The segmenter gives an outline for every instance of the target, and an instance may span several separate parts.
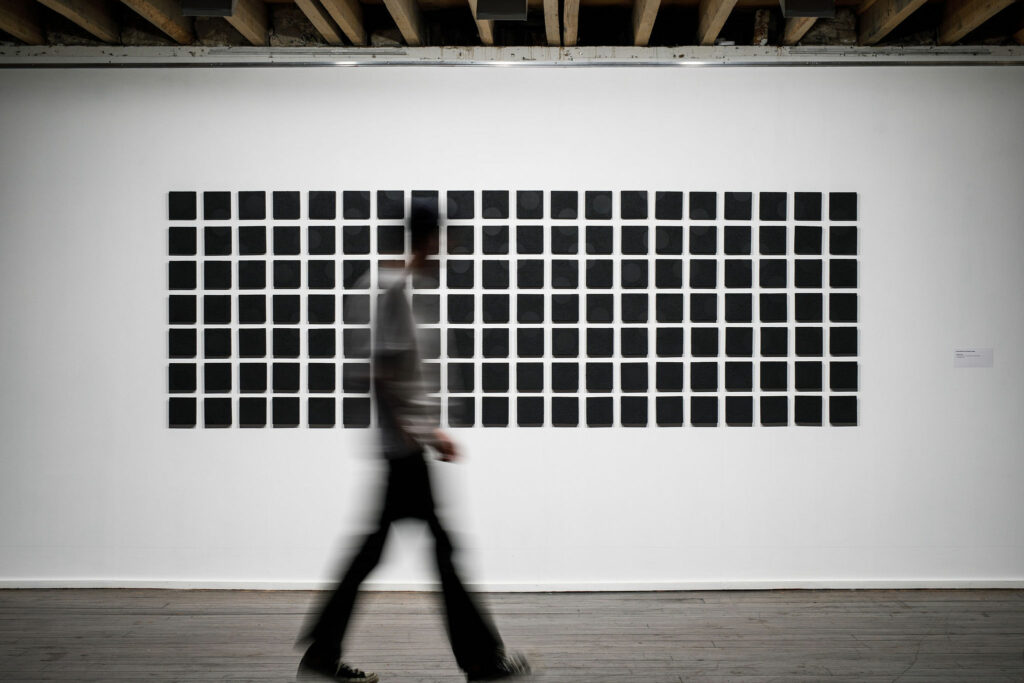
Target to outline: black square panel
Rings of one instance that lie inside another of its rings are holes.
[[[749,226],[726,226],[724,229],[724,252],[728,255],[749,255],[751,252],[751,231]]]
[[[576,393],[579,389],[579,367],[578,363],[558,362],[551,363],[551,383],[552,391],[562,393]]]
[[[183,428],[196,426],[196,399],[193,397],[170,397],[168,403],[168,423],[170,428]]]
[[[709,293],[692,293],[690,296],[690,318],[691,322],[717,322],[718,318],[717,309],[717,295]]]
[[[752,193],[748,192],[725,192],[724,203],[724,216],[726,220],[749,220],[752,216]]]
[[[266,426],[267,422],[267,403],[265,397],[243,397],[239,399],[239,426],[243,428],[261,428]]]
[[[474,252],[474,227],[469,225],[453,225],[447,227],[447,253],[451,255],[472,255]]]
[[[481,368],[481,386],[483,391],[489,393],[507,393],[509,390],[509,363],[484,362]]]
[[[446,265],[447,287],[450,289],[471,289],[474,285],[474,261],[467,259],[448,259]]]
[[[203,202],[204,206],[203,215],[204,220],[229,220],[231,217],[231,192],[215,191],[214,192],[203,192]]]
[[[579,285],[578,262],[574,260],[558,259],[551,260],[551,275],[552,287],[558,289],[576,289]]]
[[[786,287],[787,279],[787,261],[784,259],[761,259],[759,262],[759,283],[761,288],[782,288]]]
[[[228,295],[207,295],[203,297],[204,323],[208,325],[213,324],[229,324],[231,321],[231,297]]]
[[[684,336],[685,330],[681,327],[658,327],[656,331],[656,354],[660,357],[682,357],[684,350]]]
[[[647,397],[633,396],[625,396],[620,398],[620,419],[623,427],[646,427],[648,423],[648,401]]]
[[[681,226],[667,225],[660,225],[655,228],[655,253],[662,255],[681,255],[683,252],[683,232]]]
[[[726,355],[732,357],[750,357],[753,353],[753,332],[752,328],[746,327],[728,327],[726,330]]]
[[[273,261],[273,285],[275,289],[296,289],[300,287],[301,283],[301,261],[297,260],[283,260],[279,259]]]
[[[333,358],[336,354],[336,333],[334,329],[325,329],[316,328],[308,330],[308,354],[310,358]]]
[[[829,327],[829,351],[832,356],[856,356],[858,352],[857,327]]]
[[[679,323],[683,322],[684,316],[684,294],[659,293],[655,295],[655,310],[657,323]]]
[[[336,422],[336,405],[334,397],[310,397],[307,402],[308,410],[308,423],[311,428],[330,428],[335,426]]]
[[[648,320],[648,294],[621,294],[621,321],[627,323],[646,323]]]
[[[544,234],[542,226],[521,225],[516,227],[516,237],[517,253],[522,254],[539,254],[543,253],[544,247]]]
[[[197,251],[196,228],[189,226],[175,226],[169,228],[168,235],[168,251],[169,255],[196,255]]]
[[[169,358],[194,358],[197,354],[197,337],[195,329],[169,329],[168,344]]]
[[[346,294],[342,296],[342,321],[346,324],[369,324],[370,320],[369,310],[370,308],[370,299],[369,295]]]
[[[655,193],[655,218],[659,220],[681,220],[683,212],[683,193],[672,191],[659,191]]]
[[[310,289],[333,289],[335,286],[335,261],[326,259],[315,259],[308,261],[307,271],[308,285]]]
[[[852,192],[833,192],[829,194],[829,219],[832,221],[852,221],[857,219],[857,194]]]
[[[484,323],[508,323],[510,320],[510,297],[506,294],[482,294],[482,318]]]
[[[662,362],[656,362],[656,388],[658,392],[682,392],[684,387],[684,364],[681,362]]]
[[[588,225],[586,229],[586,253],[591,254],[612,254],[614,244],[612,227],[607,225]]]
[[[586,262],[586,285],[588,289],[610,289],[613,285],[613,261],[609,259],[588,259]]]
[[[438,191],[432,190],[412,190],[411,195],[410,209],[414,216],[417,212],[426,211],[433,215],[439,214],[439,195]],[[437,253],[436,251],[431,253]]]
[[[266,228],[263,226],[240,226],[238,230],[239,234],[239,253],[242,255],[262,255],[266,253]]]
[[[831,226],[829,229],[829,253],[832,255],[844,256],[842,255],[852,256],[857,254],[857,228],[854,226]]]
[[[689,253],[695,255],[712,255],[717,253],[717,230],[715,226],[691,226],[689,229]]]
[[[544,323],[545,318],[544,294],[517,294],[517,319],[519,323],[534,324]]]
[[[474,322],[474,296],[471,294],[449,294],[447,297],[447,319],[449,323],[460,324],[468,324]]]
[[[794,252],[798,255],[816,255],[821,254],[822,238],[822,228],[818,226],[796,226],[795,230],[794,245]]]
[[[193,363],[170,363],[168,366],[168,381],[169,393],[191,393],[196,391],[196,380],[197,366]]]
[[[483,356],[486,358],[507,358],[509,354],[509,332],[507,328],[486,328],[482,330],[482,336]]]
[[[209,358],[229,358],[231,355],[231,330],[226,328],[209,328],[204,330],[204,357]],[[190,330],[194,334],[195,330]]]
[[[820,327],[798,327],[795,331],[795,344],[797,356],[822,356],[823,352],[823,329]]]
[[[367,328],[349,328],[342,331],[343,353],[346,358],[370,358],[370,330]]]
[[[507,397],[498,397],[484,396],[481,401],[482,407],[482,423],[484,427],[507,427],[509,423],[509,401]]]
[[[266,330],[261,328],[255,329],[243,328],[238,331],[238,342],[239,356],[242,358],[264,358],[266,355],[266,338],[267,340]]]
[[[822,400],[821,396],[815,396],[797,395],[794,400],[794,421],[796,425],[805,426],[820,426],[822,423]]]
[[[786,322],[787,318],[787,303],[785,294],[759,294],[760,318],[761,322]]]
[[[648,227],[644,226],[622,226],[620,238],[621,253],[625,255],[643,255],[648,253],[649,249]]]
[[[347,190],[343,192],[343,219],[370,219],[370,195],[369,191],[355,191]]]
[[[759,252],[763,255],[785,255],[787,251],[786,240],[786,228],[783,226],[761,226],[759,229]]]
[[[730,361],[725,363],[725,386],[727,391],[751,391],[753,386],[753,363],[749,362]]]
[[[783,327],[762,327],[760,330],[761,341],[760,352],[762,356],[773,357],[788,356],[788,330]]]
[[[342,388],[345,393],[369,393],[371,382],[371,365],[368,363],[352,362],[347,362],[342,365]],[[424,378],[426,381],[426,366],[431,364],[424,364]]]
[[[752,261],[745,259],[729,259],[724,262],[724,283],[727,288],[750,288],[752,285]]]
[[[712,220],[716,218],[717,214],[717,194],[714,192],[705,192],[691,192],[689,196],[690,207],[689,212],[690,219],[701,220]]]
[[[719,355],[719,337],[717,328],[707,327],[694,327],[690,329],[691,335],[691,342],[690,347],[692,356],[697,357],[714,357]]]
[[[620,366],[620,390],[625,393],[642,393],[647,391],[648,387],[648,365],[644,362],[623,362]]]
[[[587,219],[612,219],[612,193],[609,191],[585,191],[585,215]]]
[[[647,260],[633,259],[623,259],[620,263],[621,286],[626,289],[640,289],[647,288],[648,284],[648,265]]]
[[[559,225],[551,227],[551,253],[569,255],[578,253],[579,249],[579,231],[577,226]]]
[[[541,328],[517,328],[517,356],[523,358],[534,358],[543,357],[545,348],[544,339],[544,330]]]
[[[446,364],[447,372],[447,389],[449,393],[466,393],[475,391],[474,363],[470,362],[450,362]]]
[[[370,398],[366,397],[351,397],[345,396],[342,402],[342,417],[344,426],[353,428],[366,427],[370,426],[371,405]]]
[[[794,283],[797,288],[820,288],[822,285],[822,261],[819,259],[795,259],[794,264]]]
[[[520,362],[516,364],[516,391],[523,393],[541,393],[544,389],[544,364],[540,362]]]
[[[412,295],[411,300],[411,305],[414,317],[418,324],[434,324],[440,322],[440,296],[436,294],[429,294],[417,293]]]
[[[561,358],[574,358],[579,356],[579,330],[576,328],[554,328],[552,331],[552,353],[554,357]]]
[[[370,253],[370,230],[369,226],[363,225],[347,225],[342,227],[342,249],[344,254],[349,255],[361,255]]]
[[[226,428],[231,426],[232,422],[231,398],[204,398],[204,426],[208,428]]]
[[[683,264],[681,259],[657,259],[655,263],[655,286],[658,288],[677,289],[683,287]]]
[[[858,421],[857,410],[857,396],[831,396],[829,399],[829,416],[830,424],[834,426],[856,426]]]
[[[726,416],[725,420],[727,425],[732,426],[752,426],[753,422],[753,400],[752,396],[726,396],[725,401]]]
[[[857,288],[857,259],[831,259],[829,263],[829,279],[830,287],[835,288]]]
[[[454,328],[448,328],[448,352],[447,354],[449,358],[472,358],[475,354],[475,349],[474,330],[470,329]]]
[[[377,190],[377,218],[386,220],[401,219],[405,218],[405,204],[404,191],[400,190]]]
[[[275,191],[273,194],[273,215],[274,219],[298,219],[300,216],[300,193],[297,191]]]
[[[556,427],[575,427],[579,425],[579,399],[575,397],[552,397],[552,425]]]
[[[516,406],[517,410],[517,424],[521,427],[539,427],[544,426],[544,397],[518,397]]]
[[[274,251],[274,255],[298,255],[301,250],[299,226],[275,226],[273,231]]]
[[[551,318],[554,323],[575,323],[579,322],[579,295],[575,294],[551,294],[551,305],[552,311]]]
[[[298,397],[283,396],[274,396],[271,400],[270,404],[274,427],[299,427],[299,401]]]
[[[762,425],[767,426],[787,426],[789,421],[788,414],[788,398],[785,396],[762,396],[760,399],[760,420]]]
[[[578,192],[574,191],[551,191],[551,218],[556,219],[576,219],[578,216],[578,204],[579,206]]]
[[[486,219],[507,219],[509,216],[509,193],[505,190],[484,190],[482,193],[482,216]]]
[[[309,218],[315,220],[320,220],[325,219],[330,220],[336,218],[336,206],[337,200],[335,191],[309,191],[308,196],[308,208]]]
[[[818,293],[797,293],[795,296],[795,320],[798,322],[804,322],[809,323],[822,321],[822,294]]]
[[[450,220],[462,220],[474,218],[474,191],[447,191],[447,218]]]
[[[168,287],[172,290],[195,290],[197,285],[196,266],[196,261],[171,261],[168,265]]]
[[[620,329],[620,351],[622,356],[626,358],[645,357],[648,355],[648,336],[646,328],[624,327]]]
[[[230,255],[232,252],[232,239],[231,228],[228,226],[208,226],[203,229],[204,237],[204,254],[208,256],[217,256]]]
[[[474,427],[476,417],[475,410],[475,399],[472,397],[450,397],[448,400],[448,419],[450,427]]]
[[[850,293],[831,293],[829,296],[829,318],[831,322],[857,322],[857,295]]]
[[[714,362],[697,361],[690,364],[690,390],[696,392],[713,392],[718,390],[718,364]]]
[[[695,289],[702,289],[715,288],[717,283],[717,261],[713,259],[691,259],[690,264],[689,287]]]
[[[785,192],[761,192],[759,196],[759,218],[763,221],[784,221],[787,217],[787,196]]]
[[[482,248],[484,254],[509,254],[509,227],[502,225],[485,225],[482,229]]]
[[[734,322],[739,323],[752,321],[752,294],[729,293],[725,295],[725,320],[728,322]]]
[[[677,427],[684,425],[684,398],[681,396],[658,396],[655,400],[656,422],[659,427]]]
[[[276,324],[298,324],[300,321],[300,297],[297,295],[274,295],[272,304],[273,308],[273,322]]]
[[[238,262],[238,280],[240,289],[264,289],[266,286],[266,261],[242,260]],[[324,261],[330,266],[332,278],[329,286],[333,286],[333,261]]]
[[[403,254],[405,251],[405,228],[400,225],[381,225],[377,227],[377,253],[390,255]],[[451,228],[448,229],[450,234]]]
[[[648,193],[645,191],[621,191],[620,196],[620,217],[627,220],[644,219],[648,218]]]
[[[613,388],[613,364],[604,362],[591,362],[586,364],[585,373],[586,391],[590,393],[610,393]]]
[[[300,373],[299,375],[300,363],[274,363],[272,366],[272,390],[276,393],[293,393],[299,390]]]
[[[222,290],[231,288],[231,263],[228,261],[204,261],[203,266],[203,283],[204,289],[211,290]]]
[[[226,393],[231,391],[232,379],[232,374],[231,363],[223,362],[205,363],[203,367],[204,383],[204,389],[205,393]]]
[[[788,364],[784,361],[762,361],[760,364],[760,387],[762,391],[786,391],[788,388]]]
[[[690,414],[691,424],[696,427],[713,427],[718,425],[718,401],[717,397],[709,396],[695,396],[690,398]]]
[[[336,366],[334,363],[316,362],[310,362],[307,367],[307,384],[309,392],[314,393],[334,393],[336,386]]]
[[[858,391],[858,363],[855,361],[834,361],[829,364],[830,389],[833,391]]]
[[[330,324],[335,322],[335,296],[324,294],[308,294],[308,322],[312,324]]]
[[[196,192],[168,192],[168,217],[170,221],[185,220],[194,220],[197,218],[196,205]]]
[[[412,278],[412,285],[414,289],[438,289],[440,280],[439,268],[440,264],[438,260],[430,259],[424,263],[421,269],[414,272]]]
[[[544,193],[540,190],[521,190],[516,192],[516,216],[520,219],[540,219],[544,217]]]
[[[794,198],[794,214],[795,220],[820,221],[822,214],[822,194],[819,192],[796,192]]]
[[[611,427],[613,423],[613,397],[586,397],[586,418],[588,427]]]
[[[817,361],[796,361],[794,369],[795,381],[795,387],[797,391],[821,391],[822,387],[822,363]]]
[[[586,332],[587,338],[587,357],[611,357],[614,352],[614,330],[610,328],[588,328]]]

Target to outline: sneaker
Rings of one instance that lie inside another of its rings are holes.
[[[296,676],[296,681],[332,681],[336,683],[379,683],[379,677],[374,673],[368,673],[351,667],[342,661],[338,656],[316,652],[312,647],[305,654],[300,662]]]
[[[467,672],[467,681],[486,681],[499,680],[531,674],[530,666],[524,656],[519,653],[506,654],[501,653],[491,666],[484,669]]]

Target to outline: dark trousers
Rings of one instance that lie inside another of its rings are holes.
[[[333,650],[340,648],[358,593],[359,586],[379,562],[390,526],[393,522],[405,518],[424,519],[434,536],[436,560],[443,592],[449,638],[456,661],[463,670],[470,670],[489,665],[502,647],[501,640],[487,615],[481,611],[463,585],[453,563],[453,547],[448,534],[437,517],[427,464],[421,451],[408,457],[388,461],[388,472],[383,507],[376,530],[369,534],[355,555],[336,589],[323,608],[319,618],[307,636],[318,647]]]

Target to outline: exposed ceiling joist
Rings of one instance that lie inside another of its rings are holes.
[[[477,0],[469,0],[471,11],[478,29],[479,36],[483,45],[494,45],[493,28],[494,24],[493,20],[481,20],[477,18]]]
[[[633,18],[633,31],[634,45],[639,46],[647,46],[649,41],[659,8],[662,0],[636,0],[634,5]]]
[[[859,43],[863,45],[871,45],[878,42],[922,5],[927,0],[877,0],[864,11],[859,20]]]
[[[409,46],[418,46],[423,44],[425,33],[422,15],[416,0],[384,0],[385,5],[403,36]]]
[[[959,40],[1003,9],[1012,4],[1013,0],[946,0],[943,17],[938,30],[938,43],[944,45],[952,44]]]
[[[738,0],[701,0],[698,10],[698,26],[697,45],[713,45],[720,31],[736,3]]]
[[[180,44],[192,44],[194,37],[191,20],[183,15],[179,0],[122,0],[123,3],[139,14],[161,31]]]
[[[579,10],[579,0],[564,0],[563,5],[563,14],[562,25],[563,31],[562,44],[565,46],[575,46],[577,42],[578,32]]]
[[[339,32],[330,16],[320,5],[316,0],[294,0],[297,6],[327,43],[331,45],[342,45],[343,41]]]
[[[354,45],[363,46],[367,44],[367,37],[363,22],[362,10],[357,0],[321,0],[324,7],[347,37]]]
[[[262,0],[236,0],[235,9],[233,15],[224,18],[254,46],[262,46],[267,45],[268,19],[267,9]]]
[[[38,7],[30,0],[2,0],[0,4],[0,29],[29,45],[42,45],[47,43],[46,36],[41,24]]]
[[[794,45],[800,40],[813,25],[816,21],[818,17],[791,17],[785,20],[783,39],[783,45]]]
[[[561,46],[561,41],[558,6],[558,0],[543,0],[544,18],[546,37],[547,42],[549,46]]]
[[[120,32],[119,27],[108,6],[101,0],[37,0],[43,5],[61,14],[100,40],[109,43],[120,43]]]

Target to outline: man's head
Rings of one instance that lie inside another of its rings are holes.
[[[429,254],[436,253],[440,229],[438,212],[436,208],[430,205],[422,205],[414,202],[410,216],[409,227],[411,250],[414,260],[422,260]]]

